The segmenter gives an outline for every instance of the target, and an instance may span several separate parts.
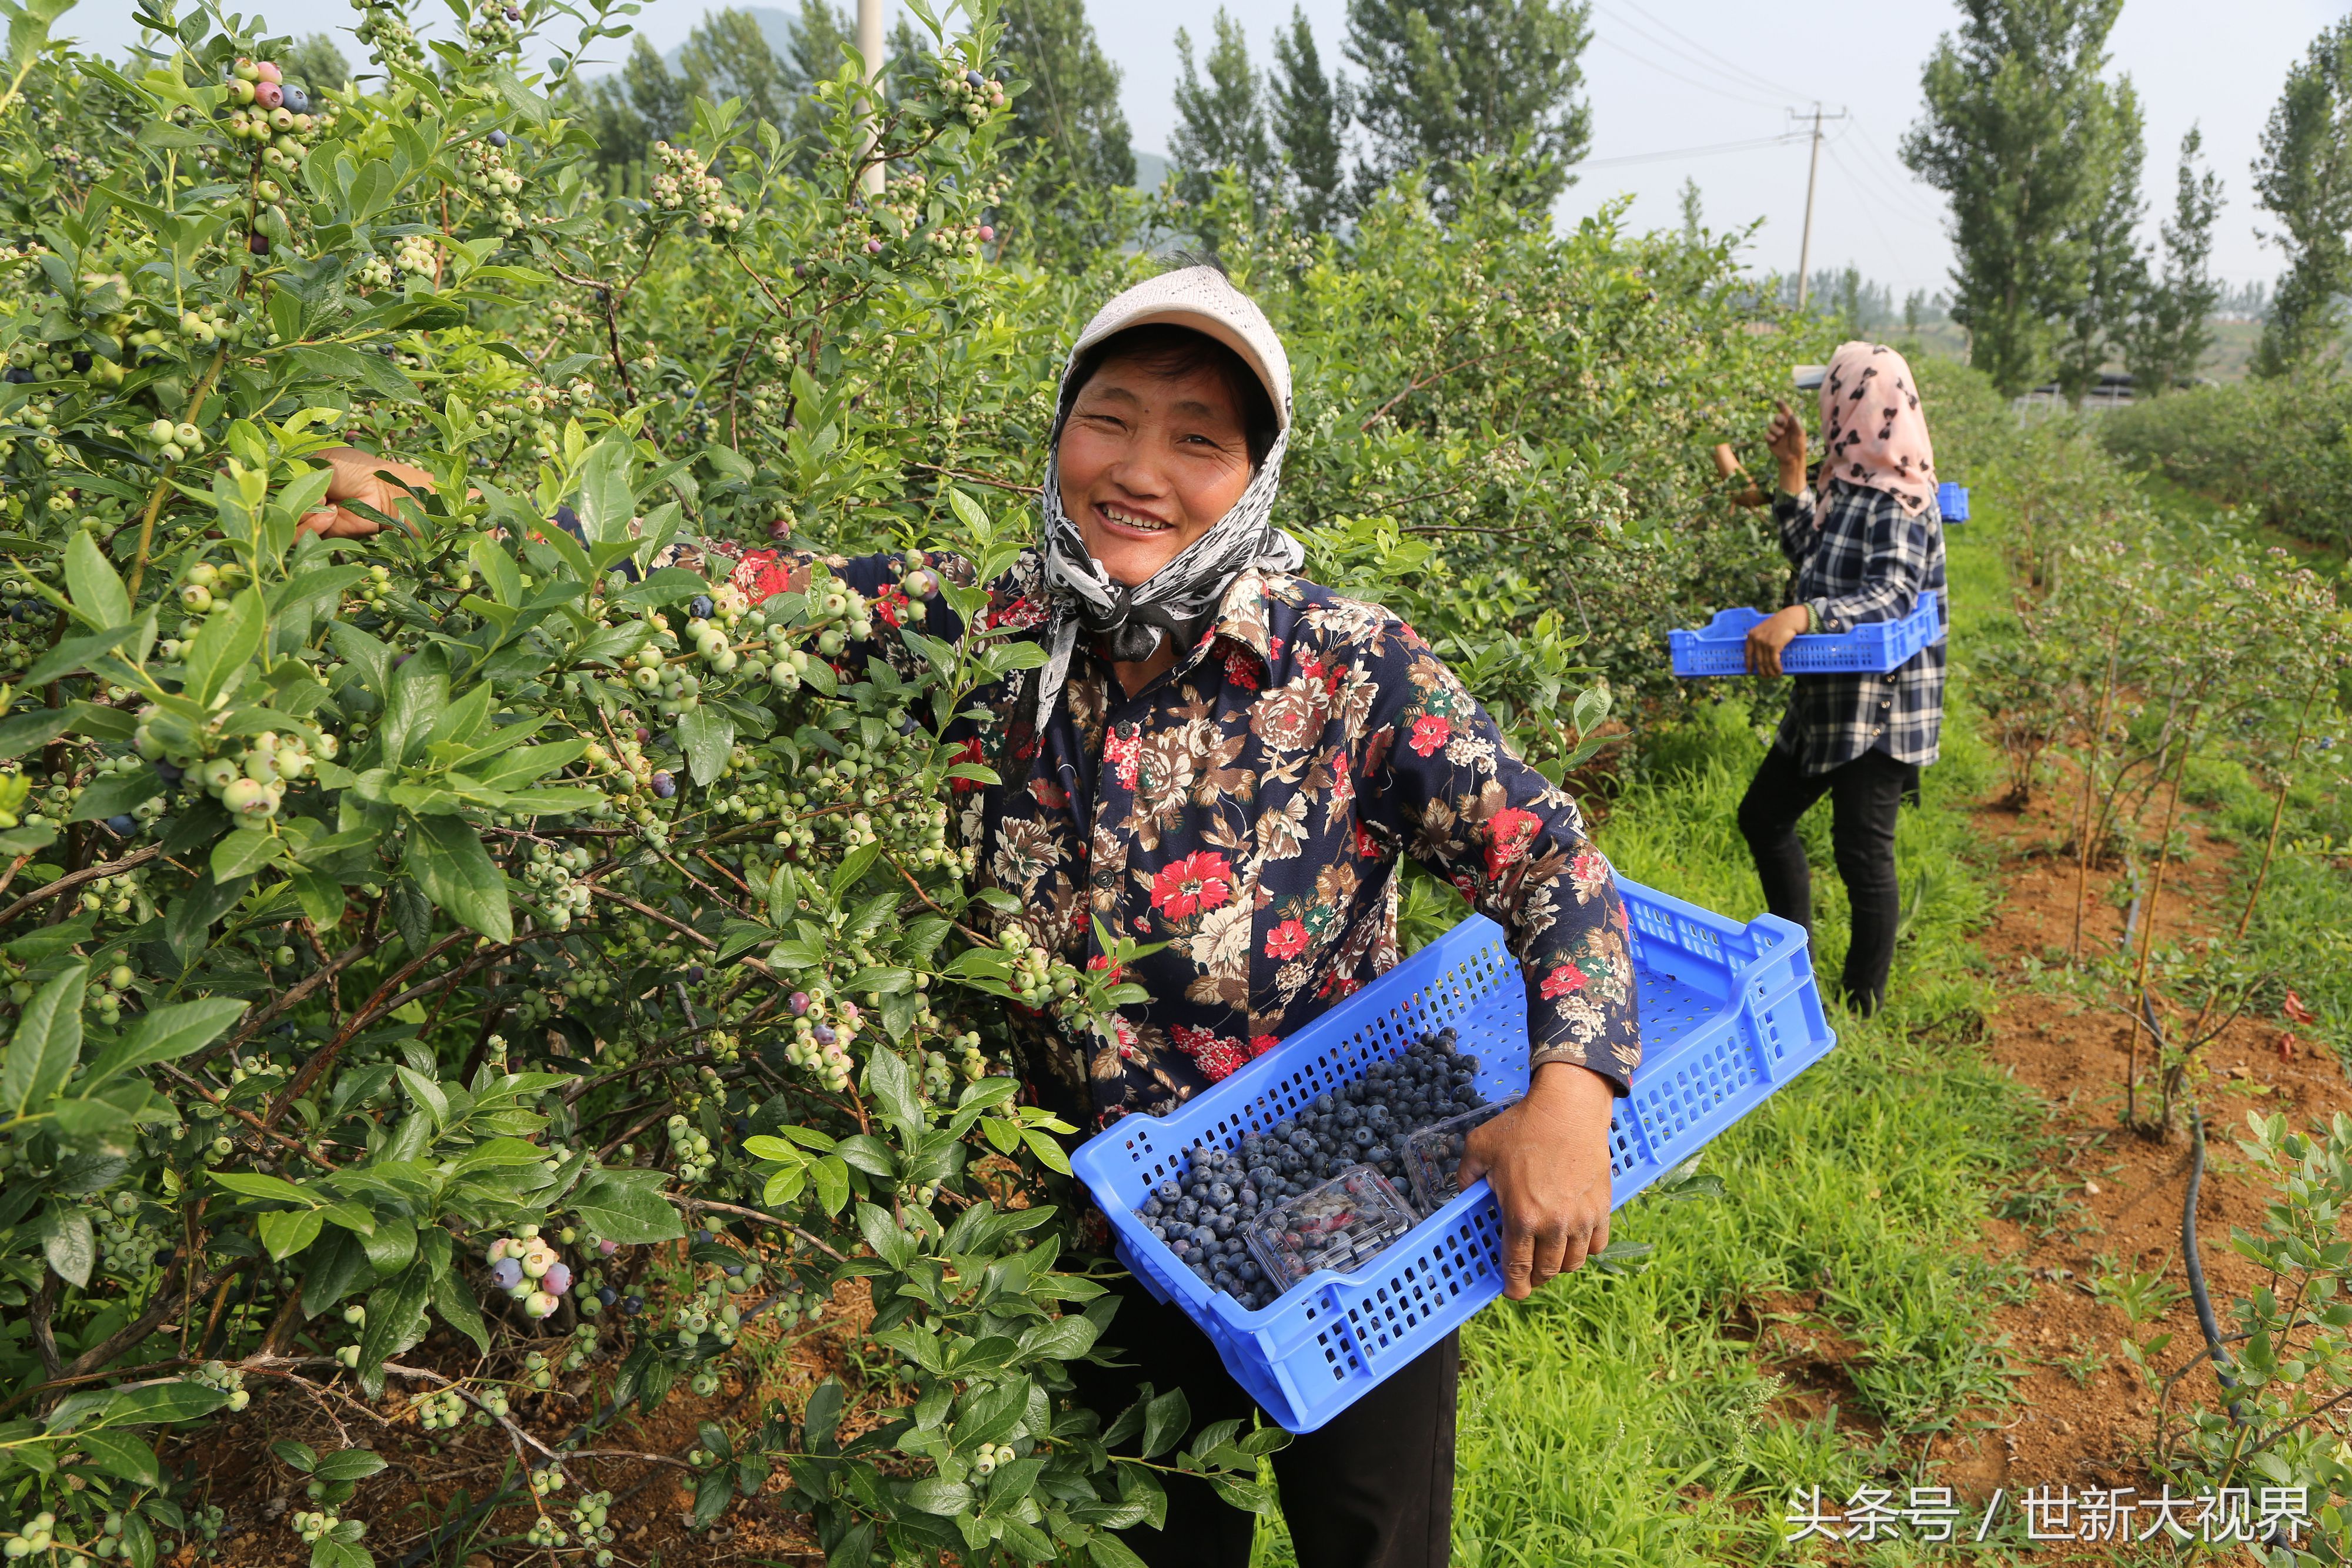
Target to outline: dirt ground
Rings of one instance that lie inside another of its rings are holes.
[[[2000,1489],[2013,1518],[2019,1497],[2033,1487],[2158,1490],[2148,1464],[2157,1437],[2157,1397],[2120,1346],[2170,1338],[2150,1359],[2168,1373],[2199,1360],[2205,1345],[2189,1293],[2180,1237],[2192,1148],[2186,1123],[2159,1141],[2122,1126],[2123,1090],[2135,1030],[2117,1009],[2032,983],[2035,967],[2061,962],[2074,939],[2078,891],[2071,799],[2053,791],[2021,810],[1988,803],[1977,818],[2001,852],[2002,896],[1979,947],[1993,965],[1999,998],[1988,1019],[1984,1050],[2045,1103],[2050,1121],[2023,1190],[2038,1196],[2021,1218],[1993,1220],[1981,1241],[1988,1256],[2022,1265],[2032,1283],[2030,1299],[1995,1311],[1985,1332],[2006,1342],[2018,1398],[1912,1450],[1921,1485],[1948,1486],[1981,1508]],[[2228,1303],[2261,1283],[2262,1273],[2229,1249],[2232,1227],[2258,1225],[2268,1189],[2233,1148],[2248,1110],[2286,1113],[2299,1126],[2352,1108],[2352,1087],[2336,1056],[2274,1014],[2240,1018],[2202,1052],[2210,1076],[2197,1094],[2204,1111],[2209,1147],[2197,1212],[2198,1251],[2226,1334]],[[2154,919],[2159,941],[2228,932],[2239,912],[2229,894],[2236,848],[2212,841],[2190,817],[2187,863],[2173,865]],[[2119,951],[2126,916],[2114,871],[2092,870],[2082,894],[2084,950]],[[2148,1297],[2169,1300],[2168,1308],[2138,1322],[2093,1293],[2092,1281],[2121,1271],[2161,1279]],[[2211,1406],[2221,1392],[2208,1360],[2176,1383],[2169,1400],[2175,1431],[2183,1401]],[[1834,1397],[1836,1343],[1816,1340],[1805,1346],[1814,1402]],[[2049,1543],[2042,1562],[2135,1561],[2132,1550]],[[2145,1120],[2149,1053],[2144,1030],[2137,1042]]]
[[[243,1568],[298,1568],[310,1554],[286,1521],[290,1511],[311,1507],[299,1476],[273,1458],[268,1445],[286,1438],[308,1443],[322,1453],[357,1443],[376,1449],[391,1466],[364,1483],[346,1513],[371,1521],[365,1543],[383,1568],[420,1556],[415,1568],[490,1568],[536,1556],[515,1539],[530,1529],[537,1511],[526,1488],[479,1529],[459,1534],[447,1529],[505,1479],[514,1448],[504,1430],[468,1424],[456,1432],[425,1433],[414,1410],[422,1385],[392,1380],[382,1401],[314,1401],[297,1389],[247,1377],[257,1397],[245,1414],[208,1427],[199,1446],[163,1458],[194,1466],[206,1480],[199,1495],[229,1510],[230,1535],[206,1553],[192,1544],[167,1561],[175,1568],[210,1562]],[[837,1288],[834,1307],[816,1326],[782,1331],[753,1318],[742,1337],[759,1352],[733,1361],[716,1395],[697,1397],[682,1378],[655,1413],[632,1412],[584,1446],[596,1457],[567,1458],[565,1488],[544,1500],[544,1512],[569,1531],[571,1505],[589,1490],[608,1490],[615,1561],[635,1568],[751,1563],[821,1562],[824,1556],[798,1517],[769,1500],[791,1486],[781,1465],[758,1498],[740,1501],[709,1531],[690,1532],[694,1475],[659,1457],[682,1455],[693,1446],[701,1422],[752,1423],[778,1398],[795,1412],[822,1378],[840,1375],[852,1396],[839,1429],[845,1440],[872,1423],[861,1375],[842,1353],[869,1313],[862,1281]],[[551,1391],[510,1396],[512,1419],[531,1435],[554,1447],[593,1409],[589,1375],[559,1373]],[[440,1328],[399,1360],[454,1375],[482,1374],[469,1344]],[[551,1357],[568,1346],[559,1336],[545,1342]],[[415,1484],[420,1473],[433,1479],[429,1500]],[[766,1371],[755,1387],[744,1375],[756,1365]]]

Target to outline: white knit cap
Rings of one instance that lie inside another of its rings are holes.
[[[1035,726],[1044,732],[1064,689],[1070,659],[1080,631],[1107,637],[1114,660],[1141,660],[1171,633],[1183,647],[1197,640],[1233,581],[1247,569],[1295,573],[1305,561],[1302,544],[1270,521],[1291,427],[1291,385],[1286,354],[1265,313],[1215,268],[1198,265],[1163,275],[1122,292],[1098,311],[1076,341],[1065,369],[1051,447],[1057,449],[1079,360],[1088,349],[1128,328],[1163,322],[1200,330],[1237,352],[1261,380],[1276,410],[1278,431],[1244,492],[1225,515],[1139,586],[1113,581],[1091,556],[1079,528],[1062,508],[1057,454],[1050,450],[1040,497],[1044,571],[1051,607],[1046,639],[1049,658],[1039,673]]]
[[[1087,325],[1073,345],[1064,376],[1066,397],[1068,376],[1086,351],[1120,330],[1166,322],[1202,331],[1236,352],[1258,377],[1275,406],[1278,430],[1286,431],[1291,423],[1291,379],[1286,355],[1279,338],[1261,308],[1214,267],[1194,266],[1160,275],[1126,290],[1106,304]]]

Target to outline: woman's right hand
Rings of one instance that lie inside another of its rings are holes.
[[[1766,434],[1768,445],[1775,458],[1780,491],[1791,495],[1797,494],[1803,489],[1807,451],[1807,439],[1804,426],[1785,402],[1776,400],[1776,413],[1769,423]]]

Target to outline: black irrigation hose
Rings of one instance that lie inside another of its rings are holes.
[[[2205,1166],[2205,1138],[2200,1110],[2193,1104],[2189,1107],[2192,1127],[2192,1162],[2184,1200],[2181,1227],[2184,1263],[2197,1315],[2221,1386],[2234,1395],[2239,1384],[2231,1370],[2231,1361],[2223,1344],[2201,1264],[2198,1240],[2196,1210]],[[2232,1419],[2242,1426],[2248,1421],[2242,1401],[2233,1398],[2228,1406]]]

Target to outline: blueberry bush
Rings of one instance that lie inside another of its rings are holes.
[[[1047,963],[977,881],[954,809],[976,766],[932,737],[976,691],[1038,658],[1010,627],[932,643],[831,575],[846,551],[903,551],[902,591],[971,612],[1023,546],[1062,343],[1176,231],[1209,235],[1286,332],[1302,382],[1293,509],[1321,576],[1406,612],[1556,777],[1591,759],[1608,714],[1677,702],[1655,655],[1664,624],[1772,591],[1772,554],[1700,460],[1811,340],[1741,305],[1731,244],[1529,231],[1496,169],[1441,222],[1410,177],[1315,249],[1234,207],[1113,203],[1118,239],[1075,261],[1031,245],[992,6],[949,29],[923,13],[929,55],[870,89],[854,61],[812,90],[814,144],[712,102],[617,190],[600,183],[577,73],[634,6],[470,0],[436,33],[388,0],[356,6],[368,61],[354,82],[290,80],[262,22],[145,0],[146,44],[112,62],[55,41],[62,0],[12,0],[0,99],[0,1522],[9,1556],[378,1562],[404,1509],[431,1511],[404,1563],[481,1542],[605,1564],[620,1515],[603,1463],[674,1472],[698,1529],[751,1496],[830,1561],[1133,1561],[1108,1531],[1158,1517],[1161,1474],[1199,1471],[1247,1507],[1275,1433],[1191,1425],[1178,1390],[1115,1412],[1074,1408],[1066,1368],[1114,1327],[1076,1239],[1063,1126],[1024,1099],[1007,1062],[1006,1005],[1047,1009],[1081,1032],[1133,996],[1103,969]],[[259,1459],[297,1508],[205,1490],[198,1440],[259,1404],[280,1437]],[[807,577],[765,597],[656,559],[686,539],[792,547]],[[305,529],[352,445],[433,476],[351,508],[374,535]],[[695,1430],[674,1452],[616,1448],[613,1433],[692,1396]],[[821,1344],[819,1375],[762,1397],[779,1347]],[[853,641],[903,636],[919,674],[845,660]]]

